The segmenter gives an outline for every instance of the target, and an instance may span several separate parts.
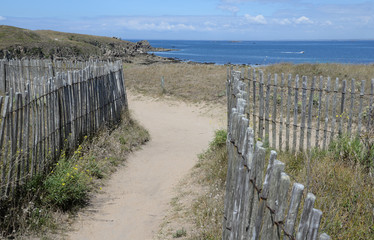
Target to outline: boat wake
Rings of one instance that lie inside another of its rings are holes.
[[[282,52],[280,53],[287,54],[302,54],[306,53],[303,51],[299,51],[301,52]]]

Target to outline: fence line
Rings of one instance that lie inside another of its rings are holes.
[[[106,124],[112,124],[120,121],[122,111],[127,108],[127,101],[124,83],[122,62],[90,62],[82,63],[64,62],[64,69],[72,69],[83,67],[81,70],[58,72],[42,76],[43,71],[33,74],[38,71],[32,69],[33,76],[41,76],[24,83],[25,91],[15,92],[9,88],[9,95],[0,97],[1,124],[0,129],[0,159],[1,177],[0,181],[1,199],[14,195],[16,188],[35,175],[47,173],[48,167],[55,163],[64,150],[76,147],[85,136],[90,135]],[[17,72],[9,72],[11,64],[1,60],[2,66],[7,65],[7,76],[14,76],[11,81],[19,79],[22,68],[13,68]],[[13,61],[18,66],[27,66],[28,63],[32,62],[31,66],[42,66],[46,61]],[[62,71],[62,61],[56,64]]]
[[[271,151],[269,162],[265,173],[265,149],[259,141],[255,144],[254,130],[248,126],[250,121],[246,117],[248,106],[247,100],[249,96],[245,83],[240,80],[240,72],[230,72],[229,80],[227,84],[228,106],[228,132],[227,145],[229,162],[227,176],[222,239],[233,239],[237,240],[252,239],[315,239],[326,240],[331,238],[325,233],[318,236],[320,221],[323,214],[320,210],[313,208],[316,197],[311,193],[307,193],[303,206],[301,202],[304,190],[304,186],[298,183],[293,184],[291,195],[289,195],[290,177],[284,172],[285,164],[276,160],[277,152]],[[299,209],[302,206],[303,210],[299,216]],[[260,78],[260,87],[264,80]]]
[[[245,82],[243,90],[247,90],[246,98],[248,105],[245,112],[247,118],[251,120],[250,125],[254,130],[256,138],[262,140],[266,146],[281,150],[304,151],[316,147],[324,149],[338,136],[345,134],[358,136],[372,128],[371,120],[369,116],[373,109],[374,87],[374,78],[369,83],[364,80],[357,82],[353,78],[350,83],[345,80],[341,81],[337,78],[334,82],[329,76],[327,79],[322,77],[309,79],[304,77],[280,74],[281,81],[278,81],[278,74],[264,76],[263,71],[249,68],[247,73],[243,70],[240,78]],[[231,69],[227,75],[231,76]]]
[[[64,72],[84,69],[94,62],[64,61],[54,61],[47,59],[43,60],[35,59],[13,60],[8,60],[4,59],[0,61],[0,93],[4,94],[12,89],[15,92],[21,92],[25,91],[25,87],[27,82],[36,82],[32,85],[43,86],[47,84],[48,78],[55,77],[57,72]]]

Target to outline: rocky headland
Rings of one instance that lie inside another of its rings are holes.
[[[169,63],[180,61],[173,59],[160,57],[153,54],[148,54],[148,52],[165,51],[170,51],[170,49],[154,48],[146,40],[135,42],[125,41],[117,37],[107,37],[70,33],[66,33],[48,30],[38,30],[34,31],[10,26],[0,25],[0,58],[16,59],[29,58],[47,58],[59,60],[66,59],[84,60],[95,59],[110,60],[121,59],[127,63],[150,64],[157,62]]]

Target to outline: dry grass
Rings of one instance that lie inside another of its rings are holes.
[[[311,192],[316,195],[316,199],[315,208],[322,210],[323,214],[321,225],[321,231],[326,232],[334,239],[374,239],[374,217],[373,213],[374,201],[373,195],[374,191],[374,182],[373,178],[369,177],[364,169],[358,165],[354,165],[334,158],[333,154],[316,151],[310,159],[310,165],[309,186],[308,185],[307,162],[306,157],[301,154],[297,156],[287,153],[280,153],[277,158],[286,164],[286,171],[295,181],[303,184],[309,187],[309,192]]]
[[[164,77],[165,81],[165,95],[175,97],[179,99],[195,102],[203,101],[225,103],[226,99],[225,94],[225,85],[226,81],[227,67],[220,65],[179,63],[173,64],[156,64],[148,65],[124,64],[125,79],[127,87],[138,92],[149,95],[158,97],[162,95],[161,78]],[[333,80],[337,77],[342,80],[344,79],[348,80],[355,78],[357,82],[362,80],[366,80],[367,87],[370,87],[370,80],[374,78],[374,65],[357,65],[335,64],[294,64],[285,63],[281,64],[271,65],[263,67],[265,74],[269,73],[288,74],[312,77],[315,76],[330,76]]]
[[[331,77],[331,79],[339,78],[341,80],[349,80],[353,78],[357,81],[366,80],[367,84],[372,79],[374,79],[374,65],[359,65],[337,64],[330,63],[322,64],[297,64],[283,63],[281,64],[271,65],[264,67],[264,71],[268,73],[275,73],[282,74],[280,73],[288,74],[292,74],[294,77],[297,73],[300,76],[307,76],[310,78],[317,76]]]
[[[178,99],[185,100],[192,102],[199,102],[203,101],[225,103],[226,99],[226,86],[226,66],[211,65],[205,64],[196,64],[179,63],[175,64],[161,64],[143,65],[125,64],[124,69],[126,86],[132,90],[145,94],[153,96],[159,96],[163,94],[163,91],[161,87],[161,78],[164,77],[165,88],[164,95],[174,97]]]
[[[201,192],[192,205],[192,219],[196,227],[190,239],[211,239],[209,240],[217,239],[217,240],[222,238],[222,225],[224,205],[225,185],[227,170],[227,154],[225,145],[220,145],[218,146],[212,147],[205,153],[201,155],[198,163],[195,167],[195,171],[200,171],[202,176],[198,179],[198,183],[204,187],[205,191]]]

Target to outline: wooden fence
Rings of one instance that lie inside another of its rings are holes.
[[[222,240],[233,239],[237,240],[248,239],[322,239],[331,239],[326,233],[319,235],[319,226],[322,214],[320,210],[313,208],[316,197],[310,192],[306,195],[301,216],[299,212],[304,186],[298,183],[293,184],[291,195],[289,197],[290,178],[284,171],[285,164],[276,160],[277,152],[271,151],[269,163],[264,177],[265,157],[265,150],[260,142],[255,143],[254,130],[248,126],[249,122],[246,113],[248,94],[245,90],[245,83],[240,80],[240,72],[233,71],[227,84],[228,106],[228,131],[227,144],[229,165],[227,176]]]
[[[374,78],[369,82],[352,80],[348,81],[321,77],[309,79],[305,76],[301,78],[298,76],[270,74],[265,76],[261,70],[253,68],[246,71],[241,70],[241,78],[245,85],[247,106],[244,112],[250,121],[249,125],[254,129],[255,138],[263,141],[265,145],[280,150],[304,151],[316,147],[324,149],[338,136],[342,134],[347,134],[351,136],[359,136],[373,128],[371,114],[373,109],[374,89]],[[229,68],[228,79],[232,74]]]
[[[44,174],[48,168],[58,159],[63,150],[76,147],[84,137],[93,133],[105,124],[110,124],[120,121],[122,110],[128,107],[124,84],[122,63],[120,61],[112,63],[108,62],[89,62],[76,64],[65,62],[66,66],[76,66],[70,69],[82,67],[80,70],[59,72],[55,71],[51,74],[51,64],[47,69],[44,61],[14,61],[16,67],[11,70],[13,65],[6,61],[1,61],[1,67],[6,69],[6,78],[3,71],[3,79],[17,87],[18,92],[14,92],[10,87],[7,96],[0,96],[0,175],[1,199],[12,196],[18,186],[37,174]],[[25,69],[29,80],[20,85],[17,80],[21,79]],[[37,67],[39,71],[27,64],[44,66],[44,68]]]
[[[89,65],[93,65],[93,62],[67,61],[52,61],[47,59],[43,60],[36,59],[14,60],[8,60],[4,59],[0,61],[0,94],[4,95],[7,91],[9,93],[10,89],[12,89],[14,93],[17,92],[21,92],[25,91],[25,87],[27,82],[31,84],[30,88],[41,86],[45,86],[50,77],[55,77],[57,72],[64,72],[84,69]]]

